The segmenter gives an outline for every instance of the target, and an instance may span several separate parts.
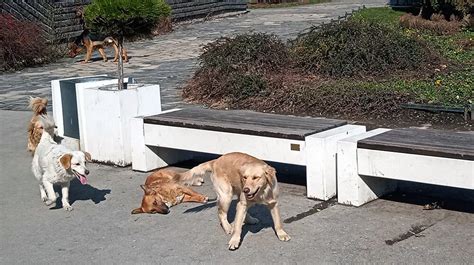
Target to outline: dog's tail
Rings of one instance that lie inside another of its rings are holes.
[[[42,137],[46,137],[45,136],[49,137],[54,140],[56,126],[54,120],[50,117],[47,115],[40,115],[38,121],[43,129]],[[46,132],[48,133],[43,133]]]
[[[46,106],[47,106],[48,101],[46,98],[34,97],[30,97],[29,100],[29,108],[33,110],[33,112],[37,115],[43,115],[47,114]]]
[[[180,181],[184,182],[185,183],[192,183],[195,177],[202,176],[206,174],[207,172],[211,172],[213,167],[213,164],[215,160],[211,160],[211,161],[206,162],[199,165],[181,174],[180,175]]]
[[[114,45],[118,46],[118,41],[112,37],[107,37],[102,41],[106,44],[110,45]]]

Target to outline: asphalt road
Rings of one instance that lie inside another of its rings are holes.
[[[70,198],[74,209],[71,213],[61,209],[49,209],[40,201],[39,190],[30,168],[31,157],[26,150],[26,126],[31,113],[22,111],[0,111],[0,264],[225,264],[310,264],[333,263],[391,263],[474,264],[474,219],[472,203],[463,204],[455,201],[444,207],[453,209],[422,210],[423,204],[436,198],[400,194],[373,202],[358,208],[344,206],[333,203],[326,204],[305,198],[305,186],[281,183],[281,195],[280,199],[282,219],[286,220],[285,229],[292,237],[291,242],[280,242],[274,234],[270,214],[265,207],[253,207],[250,212],[261,220],[261,224],[244,227],[242,246],[236,251],[227,251],[227,243],[230,237],[224,234],[218,223],[215,203],[211,202],[206,205],[194,204],[182,204],[172,208],[169,215],[130,215],[131,210],[140,204],[142,193],[139,185],[145,182],[146,174],[134,172],[129,168],[119,168],[95,164],[90,165],[89,185],[82,186],[77,182],[72,183]],[[215,199],[208,179],[204,186],[195,189]],[[289,177],[302,178],[298,173],[288,172]],[[464,191],[468,199],[473,191]],[[461,192],[453,191],[455,198]]]

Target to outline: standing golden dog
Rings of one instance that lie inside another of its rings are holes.
[[[242,227],[243,223],[254,224],[260,221],[249,215],[247,209],[255,204],[265,204],[270,210],[274,225],[275,232],[281,241],[290,241],[290,236],[283,230],[277,201],[278,193],[278,187],[275,169],[259,159],[243,153],[230,153],[222,156],[217,159],[204,163],[190,170],[196,174],[204,174],[209,170],[211,173],[211,179],[218,198],[218,216],[222,227],[227,234],[233,234],[228,244],[229,250],[234,250],[238,248],[240,243]],[[237,204],[235,220],[233,226],[228,222],[227,215],[232,199],[233,195],[237,195],[239,200]]]

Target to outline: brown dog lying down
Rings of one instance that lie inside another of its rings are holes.
[[[197,192],[184,185],[193,185],[198,186],[202,185],[203,179],[200,177],[195,177],[192,171],[188,171],[183,173],[179,173],[171,169],[160,169],[147,177],[145,184],[141,186],[145,193],[143,197],[141,207],[133,210],[131,214],[148,213],[153,213],[169,214],[169,208],[182,202],[196,202],[205,203],[208,201],[208,197]]]
[[[247,213],[247,209],[255,204],[266,204],[270,210],[274,225],[275,232],[281,241],[290,241],[290,236],[283,230],[277,201],[278,191],[276,173],[275,169],[259,159],[243,153],[230,153],[222,156],[217,159],[204,163],[190,170],[193,174],[200,175],[204,174],[209,170],[211,173],[211,179],[218,198],[218,216],[222,227],[227,234],[233,234],[228,244],[229,250],[234,250],[238,248],[241,240],[241,231],[243,223],[252,224],[258,223],[260,221]],[[239,200],[237,205],[236,214],[233,226],[228,222],[227,215],[232,199],[233,195],[237,195]]]
[[[47,98],[34,97],[36,98],[30,97],[29,102],[29,108],[33,111],[33,115],[28,125],[28,139],[27,150],[31,152],[33,155],[40,141],[43,131],[42,122],[40,122],[40,115],[46,115],[47,113],[46,107],[48,102]]]

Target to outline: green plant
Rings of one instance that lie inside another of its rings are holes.
[[[430,18],[433,13],[441,13],[447,17],[447,18],[453,14],[456,14],[466,18],[470,17],[474,12],[474,1],[470,0],[422,0],[421,2],[422,6],[419,14],[425,18]]]
[[[365,8],[358,11],[353,14],[350,18],[350,20],[353,20],[369,22],[380,24],[384,24],[385,26],[398,27],[399,17],[405,14],[405,12],[399,11],[394,10],[388,7],[381,7],[377,8]]]
[[[118,41],[119,50],[119,54],[122,54],[123,38],[131,38],[139,36],[148,36],[152,35],[152,31],[161,18],[166,17],[170,15],[171,9],[163,0],[94,0],[91,4],[86,7],[84,15],[87,27],[93,31],[106,35],[115,37]],[[123,89],[123,64],[122,57],[119,56],[118,72],[119,78],[119,89]]]
[[[405,35],[400,30],[377,23],[361,20],[351,20],[338,23],[327,24],[313,29],[306,33],[300,35],[292,44],[292,49],[297,65],[307,72],[316,73],[337,77],[346,76],[375,76],[385,74],[399,70],[413,70],[419,68],[425,60],[432,59],[429,52],[424,44],[416,38]]]

